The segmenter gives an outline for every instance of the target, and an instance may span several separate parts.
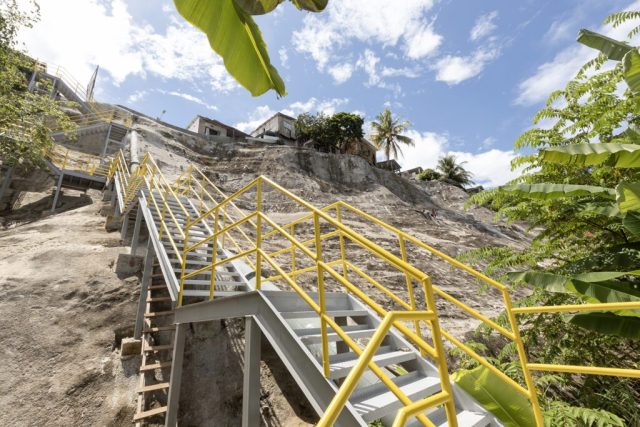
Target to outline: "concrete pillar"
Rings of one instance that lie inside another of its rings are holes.
[[[177,415],[181,384],[185,340],[185,336],[188,324],[178,324],[176,327],[170,379],[170,386],[168,394],[167,411],[165,421],[165,427],[173,427],[177,426]]]
[[[143,216],[142,210],[140,204],[138,205],[132,240],[131,245],[131,254],[136,256],[137,246],[138,248],[140,229],[141,223]]]
[[[123,215],[122,222],[123,220],[121,231],[121,239],[124,241],[126,238],[128,229],[129,217],[128,213],[127,213]]]
[[[54,212],[56,207],[60,192],[61,188],[62,181],[63,179],[64,173],[61,172],[58,180],[55,194],[51,210],[51,212]]]
[[[0,201],[4,198],[6,191],[9,189],[12,178],[14,171],[14,167],[9,167],[5,175],[3,180],[2,185],[0,188]]]
[[[138,134],[135,130],[131,130],[130,133],[130,170],[132,174],[135,171],[139,165],[139,147]]]
[[[245,344],[244,367],[243,396],[242,419],[242,427],[252,427],[260,425],[260,384],[261,334],[259,327],[253,317],[246,317],[245,324]]]
[[[155,256],[154,249],[150,238],[147,247],[147,251],[144,262],[143,275],[141,282],[141,288],[134,332],[134,339],[141,339],[144,322],[144,316],[146,305],[146,301],[148,293],[148,289],[150,285],[153,272],[153,263]]]

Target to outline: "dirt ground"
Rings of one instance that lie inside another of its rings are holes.
[[[84,200],[85,206],[36,220],[38,210],[31,210],[31,221],[0,233],[0,317],[2,321],[0,332],[0,425],[13,426],[42,425],[126,425],[132,420],[137,376],[136,369],[125,369],[114,351],[115,331],[133,325],[137,298],[137,276],[122,280],[116,275],[115,268],[118,255],[127,252],[127,248],[121,246],[118,233],[105,233],[103,217],[99,215],[101,195],[97,192],[91,192]],[[50,194],[40,194],[41,201],[34,200],[31,207],[51,205]]]

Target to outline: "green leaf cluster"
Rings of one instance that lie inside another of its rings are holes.
[[[15,0],[10,0],[0,6],[0,162],[10,167],[17,166],[28,168],[42,165],[44,157],[53,143],[50,133],[49,126],[53,124],[67,132],[73,131],[74,127],[63,109],[73,104],[50,98],[51,85],[45,81],[39,81],[34,90],[28,90],[31,76],[40,65],[20,51],[17,44],[17,35],[20,28],[30,27],[38,18],[37,12],[24,12]]]
[[[284,83],[277,70],[271,63],[266,44],[259,28],[252,15],[262,15],[273,11],[284,0],[174,0],[178,12],[190,23],[205,33],[212,49],[221,56],[228,72],[233,77],[254,96],[259,96],[272,89],[280,96],[286,96]],[[290,0],[298,9],[313,12],[321,12],[326,6],[329,0]]]
[[[322,151],[329,152],[339,151],[344,152],[348,143],[362,138],[364,120],[362,116],[356,114],[343,112],[339,112],[329,116],[322,113],[318,113],[314,115],[307,113],[300,114],[294,123],[297,139],[303,143],[312,141],[315,146]]]
[[[600,51],[600,55],[587,63],[566,87],[550,94],[546,104],[533,118],[535,127],[523,133],[515,142],[515,148],[524,152],[512,162],[513,167],[523,169],[522,175],[505,186],[474,195],[470,202],[495,209],[496,218],[523,225],[533,234],[531,244],[524,249],[507,247],[485,248],[467,253],[463,258],[482,265],[488,273],[498,275],[514,286],[530,288],[530,294],[516,303],[523,306],[626,302],[640,302],[640,112],[638,50],[633,46],[584,30],[580,34],[579,41]],[[521,332],[530,360],[551,364],[640,368],[640,310],[617,310],[558,315],[543,314],[520,316]],[[537,383],[543,385],[540,395],[549,425],[587,426],[596,425],[640,425],[640,383],[637,379],[560,374],[538,377]],[[518,360],[508,351],[509,343],[480,327],[475,338],[484,349],[480,351],[499,367],[507,369]],[[606,20],[613,25],[640,18],[640,12],[625,12],[613,15]],[[609,61],[618,61],[610,69],[601,68]],[[517,371],[510,374],[514,379],[522,379]],[[640,32],[637,25],[631,30],[632,36]],[[504,316],[499,316],[497,322],[506,325]],[[465,367],[476,365],[468,360]]]

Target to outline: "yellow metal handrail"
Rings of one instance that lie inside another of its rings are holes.
[[[329,425],[337,418],[364,371],[369,368],[405,406],[398,412],[394,425],[402,425],[410,418],[416,416],[423,425],[433,425],[423,414],[426,409],[444,405],[450,425],[457,425],[442,340],[446,339],[503,380],[531,401],[536,425],[544,426],[532,371],[547,371],[640,378],[640,370],[587,366],[557,365],[529,363],[516,316],[525,314],[634,309],[640,309],[640,302],[532,307],[514,307],[507,287],[408,234],[342,201],[318,209],[266,178],[258,177],[228,197],[199,169],[191,166],[170,185],[148,154],[136,172],[129,175],[124,156],[120,152],[110,167],[110,175],[117,173],[127,201],[132,201],[137,190],[143,183],[152,195],[150,206],[160,218],[160,233],[166,233],[172,248],[181,261],[180,285],[178,303],[182,304],[185,280],[204,273],[211,275],[209,298],[215,298],[216,268],[238,259],[245,259],[256,270],[255,287],[260,290],[264,282],[283,283],[298,294],[319,316],[321,335],[322,367],[325,375],[329,375],[328,328],[332,329],[360,359],[343,383],[319,425]],[[435,363],[441,376],[442,392],[413,403],[371,359],[391,327],[398,331]],[[470,316],[486,324],[498,333],[515,343],[524,380],[524,387],[440,326],[435,303],[436,296],[454,305]],[[505,327],[459,300],[432,283],[430,277],[408,261],[410,246],[424,250],[500,292],[502,296],[509,327]],[[363,350],[327,312],[325,298],[327,278],[334,280],[343,289],[361,301],[385,320]],[[404,277],[408,301],[385,285],[370,272],[358,267],[348,256],[347,244],[358,246],[377,258]],[[343,221],[347,215],[354,215],[381,228],[396,237],[399,256],[381,247],[345,225]],[[297,219],[284,224],[278,224],[264,211],[263,198],[266,189],[305,210]],[[186,272],[187,255],[204,245],[212,245],[211,263],[201,268]],[[358,280],[379,291],[402,311],[387,311],[356,284]],[[303,276],[314,272],[318,295],[317,301],[309,295],[300,281]],[[199,224],[205,224],[213,233],[197,241],[189,239],[190,229]],[[323,250],[323,242],[337,238],[339,255],[334,259],[325,259],[334,253]],[[193,219],[180,201],[180,197],[188,197],[193,201],[198,215]],[[432,345],[425,343],[420,326],[421,321],[431,329]],[[415,283],[422,292],[427,310],[419,309]],[[229,246],[224,243],[230,241],[232,252],[220,258],[217,248]],[[175,232],[185,245],[179,250],[173,238]],[[178,213],[185,216],[184,228],[176,219]],[[263,277],[262,270],[272,270],[273,274]],[[280,257],[288,257],[286,268]],[[406,327],[404,321],[412,322],[413,328]],[[247,207],[247,196],[253,207]]]
[[[109,175],[110,169],[112,163],[110,158],[104,158],[62,148],[54,144],[47,152],[45,157],[60,170],[71,170],[81,172],[91,176],[101,176],[105,177]]]

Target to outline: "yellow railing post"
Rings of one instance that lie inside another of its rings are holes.
[[[214,235],[212,245],[212,260],[211,269],[210,284],[209,299],[211,300],[214,298],[216,266],[218,245],[217,244],[219,229],[219,220],[218,220],[220,213],[218,208],[214,212]]]
[[[189,246],[188,242],[189,236],[189,230],[191,225],[187,218],[184,235],[185,237],[183,243],[183,251],[181,261],[181,270],[180,285],[178,301],[178,306],[181,306],[183,301],[184,288],[184,284],[185,280],[184,277],[186,273],[187,257]]]
[[[316,255],[315,259],[317,272],[317,276],[318,294],[320,310],[320,323],[322,346],[322,351],[323,369],[324,375],[328,378],[330,374],[329,349],[327,332],[326,311],[325,291],[324,284],[324,271],[320,263],[323,261],[322,250],[322,245],[319,214],[315,212],[313,217],[314,223],[314,231]]]
[[[453,427],[457,427],[457,418],[449,376],[444,347],[442,342],[442,338],[432,285],[431,278],[427,277],[422,278],[422,284],[425,296],[427,306],[427,310],[431,311],[436,314],[432,321],[431,319],[433,344],[438,356],[436,362],[438,368],[442,390],[450,396],[449,400],[445,404],[445,411],[447,415],[448,422],[448,426]]]
[[[523,373],[533,411],[536,424],[539,427],[544,426],[544,420],[539,403],[537,393],[537,389],[529,368],[526,352],[521,337],[516,317],[512,309],[512,304],[510,296],[507,290],[503,290],[503,296],[505,304],[505,310],[509,319],[512,331],[514,335],[514,340],[517,349],[519,360]]]
[[[256,183],[256,210],[257,214],[256,223],[256,264],[255,269],[256,273],[255,280],[255,286],[257,290],[261,290],[261,266],[262,256],[261,252],[262,240],[262,179],[263,178],[259,177]]]
[[[338,230],[339,236],[339,244],[342,263],[343,277],[348,280],[348,270],[346,258],[346,252],[343,234],[341,230]],[[342,209],[339,203],[336,206],[336,217],[338,222],[342,224]]]
[[[297,269],[296,255],[295,252],[296,248],[294,244],[292,242],[291,247],[291,258],[292,270],[290,271],[295,272]],[[295,224],[291,224],[289,228],[290,228],[290,235],[295,238]],[[295,281],[298,275],[294,275],[293,278]]]
[[[405,280],[411,308],[413,311],[417,310],[417,306],[414,293],[413,285],[413,281],[409,273],[405,271]],[[401,255],[401,259],[405,262],[407,262],[406,246],[404,239],[401,235],[398,237]],[[422,337],[419,320],[414,320],[414,325],[416,333],[419,337]],[[424,352],[421,352],[423,357],[425,356]]]

